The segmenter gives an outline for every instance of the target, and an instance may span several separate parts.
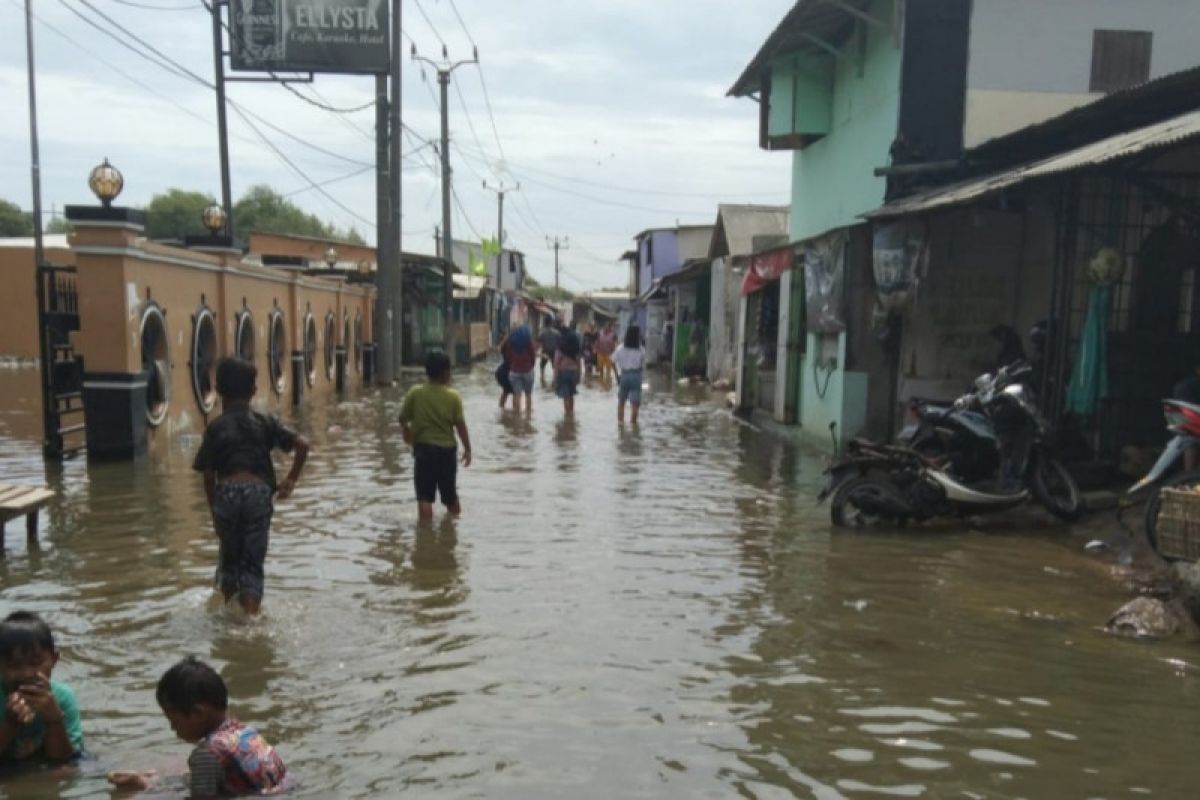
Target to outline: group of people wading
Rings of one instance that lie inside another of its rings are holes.
[[[630,325],[620,346],[614,324],[609,322],[598,332],[591,329],[582,334],[565,325],[548,324],[535,339],[528,325],[522,325],[511,331],[500,345],[502,361],[495,374],[502,391],[499,405],[504,409],[511,397],[513,410],[520,413],[523,399],[525,416],[531,415],[535,373],[542,384],[546,385],[546,366],[552,367],[551,385],[557,397],[562,400],[566,414],[572,414],[581,378],[597,373],[605,387],[611,387],[614,377],[618,386],[618,420],[624,423],[626,403],[631,406],[631,422],[636,424],[638,420],[646,355],[638,325]]]

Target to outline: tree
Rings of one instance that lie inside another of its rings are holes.
[[[540,299],[555,302],[570,300],[574,299],[574,293],[564,288],[557,288],[544,286],[530,275],[526,275],[525,281],[527,291]]]
[[[302,235],[324,238],[337,238],[339,232],[334,226],[326,224],[314,215],[305,212],[283,196],[266,185],[257,185],[250,188],[247,192],[234,206],[234,224],[239,235],[246,236],[252,231]]]
[[[34,232],[32,215],[22,211],[16,204],[0,199],[0,237],[17,237],[32,236]]]
[[[211,195],[171,187],[167,192],[154,195],[146,209],[147,213],[146,236],[152,239],[182,239],[187,236],[206,236],[208,232],[203,223],[202,214],[204,209],[215,202]]]
[[[74,227],[65,217],[55,216],[50,219],[45,228],[45,233],[50,234],[69,234],[74,231]]]

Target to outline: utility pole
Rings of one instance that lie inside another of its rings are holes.
[[[57,414],[52,412],[57,403],[51,396],[52,388],[49,344],[44,316],[46,307],[46,277],[44,273],[45,257],[41,214],[42,210],[40,172],[40,157],[37,121],[36,86],[32,6],[32,0],[24,0],[26,31],[30,138],[35,270],[40,371],[41,375],[41,395],[43,410],[43,453],[61,456],[62,446],[57,424]]]
[[[214,82],[217,105],[217,119],[222,206],[225,213],[224,235],[231,239],[234,231],[232,209],[232,198],[228,136],[223,36],[222,31],[221,6],[227,4],[227,0],[215,0],[211,3],[214,59]]]
[[[560,249],[570,249],[569,244],[569,237],[561,237],[557,236],[551,237],[547,236],[546,239],[548,248],[554,249],[555,259],[555,281],[554,286],[557,291],[560,287],[559,274],[560,270],[559,265],[559,255]]]
[[[391,138],[390,161],[390,238],[391,294],[395,315],[392,325],[392,372],[399,375],[403,358],[403,293],[402,218],[402,165],[401,70],[402,0],[392,0],[391,19],[390,65],[391,69],[390,118],[388,127]]]
[[[437,71],[440,92],[441,138],[440,152],[442,175],[442,231],[443,239],[442,256],[444,261],[443,324],[443,344],[445,353],[453,362],[455,354],[452,309],[453,245],[451,223],[452,172],[450,164],[448,110],[448,88],[452,72],[462,66],[478,63],[478,50],[474,50],[472,59],[451,63],[445,45],[442,50],[443,61],[439,63],[418,55],[415,44],[411,51],[412,59],[429,65]]]
[[[393,306],[394,294],[390,226],[392,218],[390,203],[392,181],[389,174],[389,140],[388,75],[379,74],[375,76],[376,111],[375,130],[376,136],[376,288],[375,339],[377,346],[376,383],[384,386],[392,384],[396,376],[394,345],[397,308]],[[348,350],[351,343],[343,343]],[[354,356],[348,353],[348,361]]]
[[[499,250],[496,257],[496,288],[498,292],[503,291],[503,265],[504,231],[503,225],[504,211],[504,200],[507,193],[514,191],[520,191],[520,186],[518,182],[515,187],[506,187],[502,181],[498,187],[489,186],[485,179],[483,185],[484,190],[495,192],[498,198],[498,209],[497,242]],[[514,285],[514,289],[519,288]]]

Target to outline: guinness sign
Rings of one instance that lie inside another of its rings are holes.
[[[346,73],[383,73],[388,71],[389,38],[388,0],[230,0],[231,64],[234,70],[260,71]]]

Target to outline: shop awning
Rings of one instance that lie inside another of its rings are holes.
[[[991,194],[1041,178],[1078,171],[1127,158],[1148,151],[1182,144],[1200,137],[1200,109],[1161,122],[1115,135],[1041,160],[1020,165],[1003,171],[953,184],[898,200],[863,215],[867,219],[883,219],[921,214],[965,204]]]
[[[636,298],[635,304],[639,305],[643,305],[656,298],[665,295],[665,289],[662,283],[662,278],[654,281],[648,289]]]
[[[789,245],[773,249],[752,256],[743,281],[741,293],[745,296],[758,291],[771,282],[780,279],[783,274],[794,267],[795,255],[795,246]]]
[[[697,279],[711,271],[711,259],[694,259],[686,263],[678,272],[660,278],[660,284],[665,287],[686,283]]]

